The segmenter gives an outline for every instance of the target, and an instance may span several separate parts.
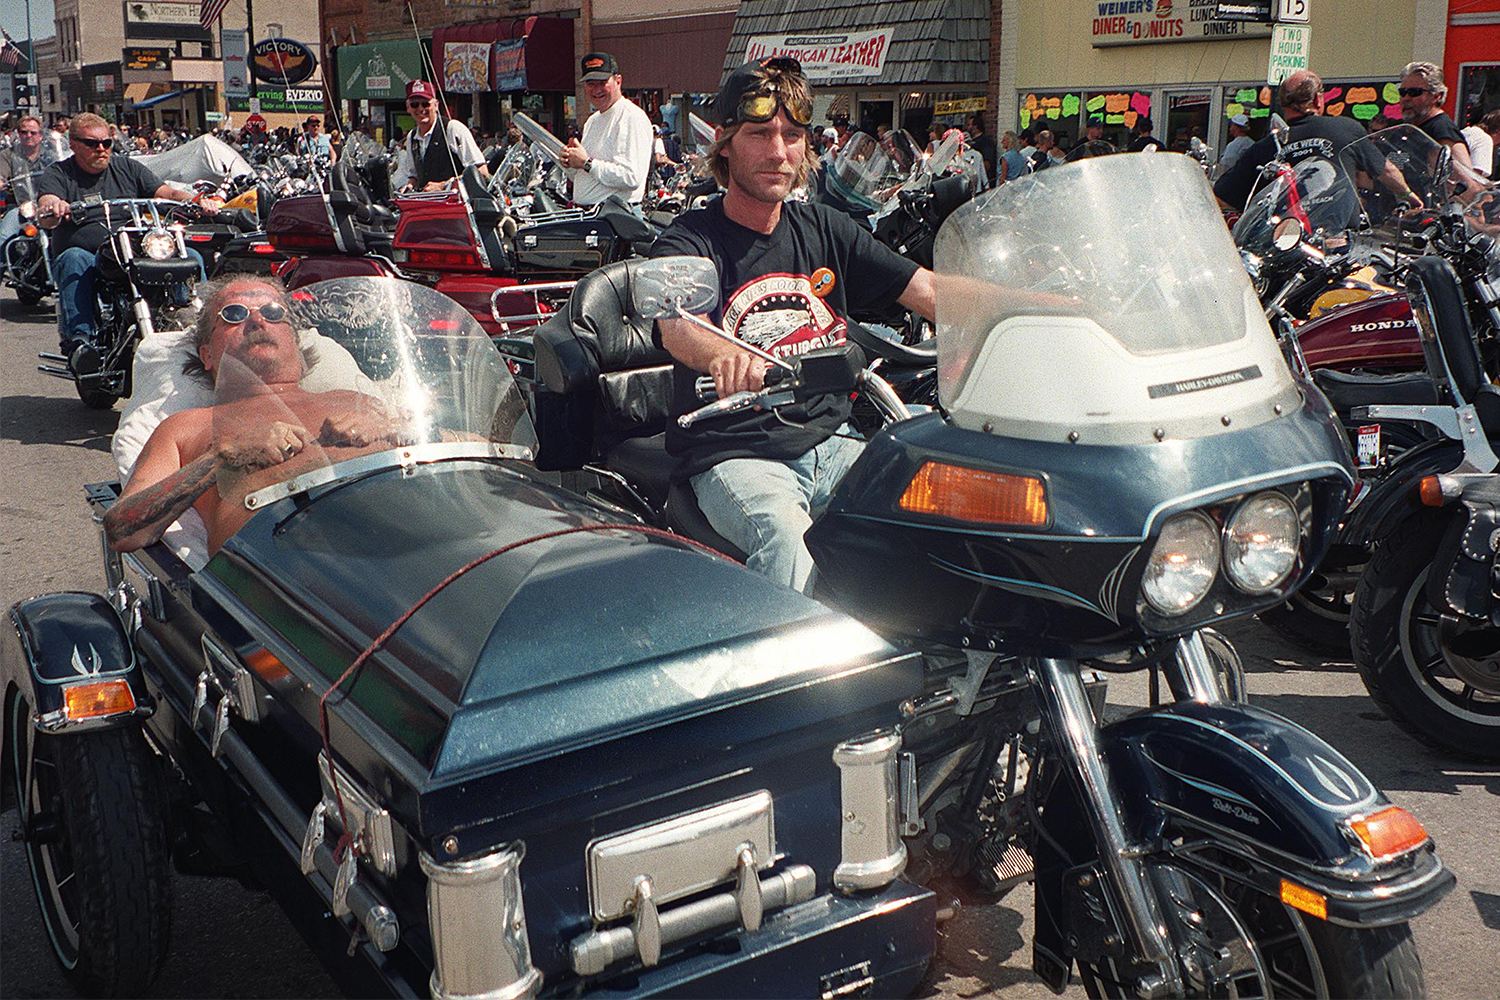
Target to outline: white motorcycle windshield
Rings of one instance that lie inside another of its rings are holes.
[[[1272,419],[1275,405],[1295,405],[1297,392],[1200,167],[1181,155],[1117,155],[1083,160],[1024,177],[961,206],[944,224],[935,244],[940,399],[958,425],[1016,437],[1096,443],[1125,443],[1221,433],[1225,426]]]

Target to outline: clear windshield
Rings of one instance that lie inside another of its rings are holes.
[[[250,517],[246,498],[274,486],[328,482],[406,460],[415,454],[521,454],[519,448],[534,449],[536,437],[523,399],[504,360],[467,310],[433,289],[396,279],[353,277],[318,282],[291,293],[293,323],[268,323],[253,315],[237,325],[216,321],[213,344],[223,347],[215,379],[214,436],[227,459],[217,481],[226,521],[209,527],[213,549]]]
[[[828,174],[829,191],[850,206],[875,211],[910,178],[920,158],[917,148],[907,133],[897,130],[880,139],[865,132],[852,133],[839,152]]]
[[[1234,242],[1241,248],[1266,259],[1274,253],[1273,241],[1276,228],[1284,219],[1295,218],[1306,233],[1337,234],[1359,223],[1360,217],[1359,200],[1349,174],[1338,163],[1319,157],[1309,157],[1293,165],[1282,164],[1273,178],[1262,183],[1247,203],[1233,230]]]
[[[1256,354],[1258,389],[1280,392],[1286,369],[1200,167],[1183,155],[1164,155],[1096,157],[1029,175],[960,206],[944,224],[935,243],[940,397],[947,408],[981,406],[1029,421],[1050,421],[1050,414],[1077,411],[1079,421],[1108,422],[1155,399],[1176,393],[1174,369],[1183,365],[1184,396],[1197,378],[1215,378],[1244,366],[1243,352]],[[1087,398],[1095,381],[1107,398]],[[1138,371],[1142,385],[1126,385]]]
[[[353,132],[346,138],[340,155],[342,159],[347,159],[354,168],[363,168],[372,160],[385,154],[381,146],[368,136],[360,132]]]

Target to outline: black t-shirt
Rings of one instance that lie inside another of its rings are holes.
[[[1434,140],[1441,143],[1466,143],[1462,133],[1454,121],[1445,113],[1440,112],[1416,126]]]
[[[1368,134],[1365,128],[1355,120],[1310,113],[1289,122],[1289,133],[1280,159],[1292,165],[1308,157],[1317,156],[1332,160],[1347,146]],[[1274,137],[1268,134],[1250,147],[1214,185],[1214,195],[1236,208],[1243,208],[1254,187],[1260,168],[1278,157]],[[1385,164],[1361,163],[1359,168],[1373,175],[1379,173]]]
[[[1146,150],[1149,147],[1154,147],[1159,150],[1162,146],[1161,142],[1154,137],[1149,135],[1138,135],[1130,142],[1127,148],[1127,152],[1138,152]]]
[[[19,148],[0,151],[0,175],[9,183],[12,203],[32,201],[36,196],[35,189],[42,172],[56,161],[48,143],[42,142],[35,161],[28,161]]]
[[[790,357],[844,341],[843,320],[850,311],[884,307],[898,299],[919,266],[893,252],[843,213],[810,203],[784,202],[777,228],[767,236],[728,220],[719,198],[705,208],[678,217],[653,245],[651,256],[690,255],[711,258],[720,276],[720,305],[711,318],[727,331],[778,356]],[[676,476],[685,479],[729,458],[746,457],[793,459],[828,438],[849,417],[850,400],[842,394],[830,394],[774,412],[748,410],[699,422],[687,430],[668,422],[667,449],[680,458]],[[674,367],[673,417],[702,406],[693,389],[699,373],[679,363]]]
[[[980,153],[985,163],[987,177],[994,177],[997,169],[997,148],[995,139],[986,133],[975,135],[969,142],[970,147]]]
[[[111,157],[106,169],[98,174],[91,174],[81,169],[73,157],[55,164],[43,174],[38,184],[38,195],[53,194],[70,204],[90,197],[105,200],[125,198],[153,198],[163,183],[150,169],[131,157],[115,155]],[[100,222],[80,226],[65,219],[53,232],[51,245],[54,256],[75,245],[94,252],[108,239],[108,230]]]

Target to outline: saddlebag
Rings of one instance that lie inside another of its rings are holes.
[[[159,287],[165,287],[187,283],[196,280],[200,273],[200,265],[196,260],[190,259],[153,260],[136,257],[132,262],[134,277],[137,284]]]

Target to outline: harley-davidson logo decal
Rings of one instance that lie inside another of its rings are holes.
[[[1153,399],[1168,397],[1227,386],[1260,378],[1263,374],[1257,364],[1222,373],[1174,382],[1148,386],[1149,397]]]

